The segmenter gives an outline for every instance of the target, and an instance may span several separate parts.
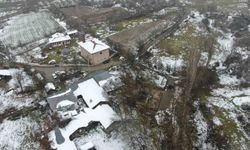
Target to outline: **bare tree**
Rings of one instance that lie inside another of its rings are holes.
[[[15,75],[14,76],[14,80],[16,81],[17,85],[17,86],[21,88],[21,92],[24,92],[23,83],[24,78],[23,77],[23,72],[21,71],[17,71]]]
[[[206,36],[202,42],[203,50],[203,51],[208,53],[208,58],[206,64],[206,66],[207,68],[211,60],[215,50],[216,40],[214,35],[213,34],[209,34],[207,37]]]
[[[236,46],[245,47],[246,47],[247,51],[248,50],[250,49],[250,41],[249,43],[250,39],[250,36],[248,36],[250,35],[246,36],[237,40],[236,42]]]

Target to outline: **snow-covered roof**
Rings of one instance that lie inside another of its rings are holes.
[[[71,89],[68,90],[62,93],[59,93],[59,94],[48,97],[47,100],[51,109],[54,111],[57,111],[57,105],[61,102],[66,100],[71,101],[74,103],[78,102],[77,101],[77,99],[74,95]]]
[[[53,83],[50,82],[46,84],[45,87],[46,92],[49,92],[51,90],[55,90],[56,89]]]
[[[70,30],[72,31],[67,31],[66,34],[69,35],[74,34],[78,32],[77,30]]]
[[[1,69],[0,72],[0,76],[11,76],[11,74],[9,70],[5,69]]]
[[[66,106],[73,105],[75,103],[73,102],[68,100],[64,100],[60,102],[59,102],[56,107],[58,108]]]
[[[85,144],[80,147],[80,150],[88,150],[95,147],[93,143],[91,142],[89,142]]]
[[[52,43],[53,43],[65,41],[67,41],[71,40],[70,36],[69,35],[65,35],[62,33],[57,33],[53,34],[51,38],[49,40],[50,45]]]
[[[36,76],[38,79],[42,81],[43,79],[44,81],[43,75],[42,77],[41,73],[37,73]]]
[[[61,144],[57,144],[56,142],[56,138],[55,131],[50,132],[49,137],[50,135],[50,138],[53,142],[53,148],[55,148],[59,150],[75,150],[77,149],[74,143],[74,142],[69,139],[70,135],[74,133],[77,129],[81,128],[86,127],[88,126],[90,122],[94,122],[95,121],[100,122],[105,129],[106,129],[115,121],[119,119],[118,116],[109,105],[105,104],[101,105],[98,105],[96,109],[86,108],[83,110],[86,112],[81,112],[73,118],[71,122],[64,128],[62,129],[58,129],[60,130],[62,135],[65,139],[65,142]]]
[[[109,105],[105,104],[101,105],[98,105],[93,111],[91,110],[90,112],[90,109],[86,110],[86,113],[88,113],[88,117],[92,118],[93,121],[99,121],[106,130],[114,121],[118,119],[118,117],[116,113],[114,111]]]
[[[110,48],[110,47],[101,41],[95,38],[92,39],[87,41],[83,43],[84,42],[78,42],[78,45],[83,48],[91,54],[92,54],[105,50]]]
[[[62,96],[70,93],[71,91],[71,89],[68,89],[68,90],[62,93],[55,95],[54,95],[48,98],[54,98]]]
[[[83,82],[78,84],[78,88],[73,92],[76,97],[80,95],[81,95],[89,107],[92,108],[96,106],[99,103],[103,101],[107,101],[106,96],[104,91],[96,82],[92,77],[91,79],[84,81]]]

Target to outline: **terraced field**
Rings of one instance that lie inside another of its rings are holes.
[[[36,13],[32,12],[27,14],[22,14],[15,17],[13,17],[8,21],[6,26],[1,30],[0,31],[0,41],[2,41],[4,45],[11,47],[15,47],[29,43],[43,38],[57,31],[62,30],[61,26],[55,21],[51,14],[45,11]]]

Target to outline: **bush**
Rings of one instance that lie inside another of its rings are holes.
[[[212,70],[205,67],[198,67],[197,74],[194,86],[194,88],[210,88],[211,85],[214,85],[219,81],[218,76],[215,70]]]
[[[61,128],[63,128],[67,126],[72,119],[71,118],[67,118],[69,119],[62,120],[58,122],[58,126]]]

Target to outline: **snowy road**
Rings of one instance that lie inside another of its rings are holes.
[[[102,64],[94,66],[79,65],[71,64],[59,64],[58,66],[52,65],[44,65],[36,64],[32,63],[28,64],[19,63],[18,65],[23,66],[30,66],[40,72],[44,73],[45,76],[48,81],[50,81],[54,80],[52,76],[52,72],[53,73],[56,71],[68,71],[72,69],[76,69],[76,67],[82,71],[92,72],[98,70],[104,70],[109,68],[113,66],[115,66],[121,64],[121,62],[119,61],[110,61],[110,62],[106,64]]]

